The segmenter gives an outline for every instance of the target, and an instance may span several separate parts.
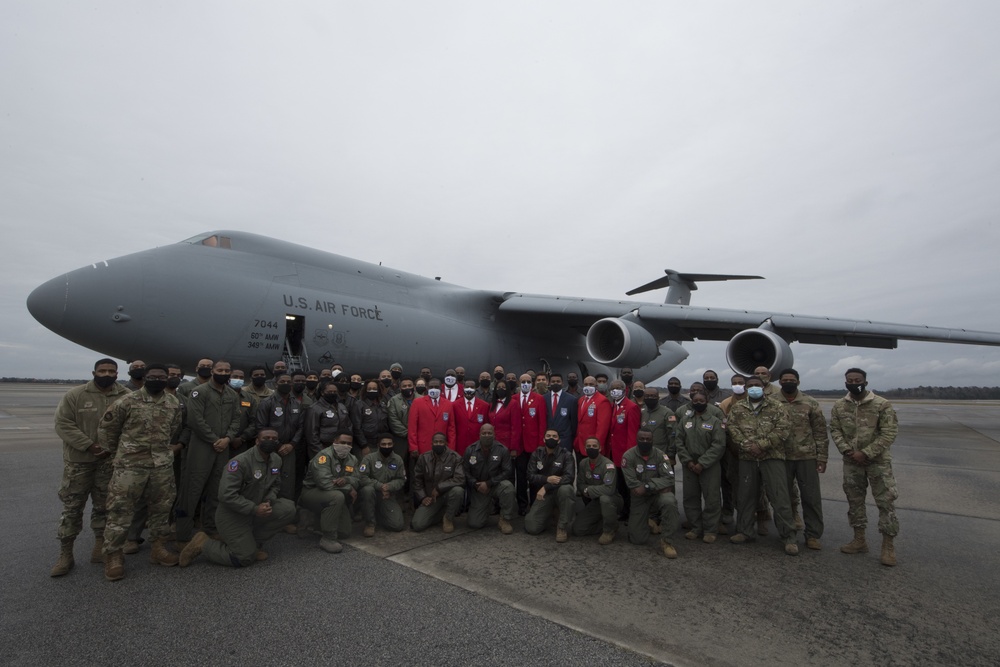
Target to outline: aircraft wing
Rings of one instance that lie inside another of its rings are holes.
[[[689,341],[696,340],[730,340],[743,330],[761,328],[772,330],[789,342],[891,349],[896,347],[898,340],[906,340],[1000,346],[1000,333],[948,328],[770,312],[646,303],[621,300],[608,300],[515,293],[506,293],[499,309],[501,314],[520,315],[557,320],[584,333],[597,321],[606,318],[629,318],[649,331],[659,340]]]

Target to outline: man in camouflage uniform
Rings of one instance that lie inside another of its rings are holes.
[[[844,477],[843,487],[849,504],[848,515],[850,524],[854,529],[854,539],[840,549],[847,554],[866,553],[868,549],[866,538],[867,517],[865,502],[869,483],[879,512],[878,528],[883,537],[880,560],[883,565],[894,566],[896,561],[893,541],[899,530],[898,520],[894,508],[894,501],[899,496],[891,465],[890,448],[898,432],[896,412],[888,401],[867,390],[867,377],[865,371],[857,368],[847,370],[845,378],[848,395],[835,403],[832,410],[830,429],[835,445],[844,457],[843,471]]]
[[[149,532],[154,542],[150,557],[151,563],[172,566],[178,563],[177,555],[167,550],[166,543],[170,533],[169,516],[176,494],[173,470],[173,454],[170,445],[176,441],[183,426],[181,404],[175,396],[165,391],[167,383],[167,367],[162,364],[149,364],[143,388],[127,395],[111,406],[105,414],[98,429],[98,445],[114,456],[112,477],[108,489],[108,516],[103,551],[105,558],[105,577],[112,582],[125,576],[123,549],[137,503],[146,502]]]
[[[329,553],[340,553],[343,549],[338,539],[350,537],[352,527],[351,508],[358,496],[358,489],[361,483],[358,460],[351,454],[353,436],[351,431],[343,431],[336,436],[332,445],[321,450],[310,462],[299,500],[300,506],[318,516],[322,536],[319,542],[320,548]],[[300,526],[299,535],[305,535],[305,526]],[[351,427],[345,423],[345,428]]]
[[[677,426],[677,456],[684,469],[683,502],[686,516],[692,527],[684,536],[688,539],[702,538],[704,542],[710,544],[716,541],[721,515],[721,458],[725,450],[725,430],[722,420],[707,411],[709,406],[707,394],[697,391],[691,394],[691,415],[680,419]],[[704,499],[704,511],[701,505]]]
[[[675,487],[674,472],[668,456],[653,448],[653,433],[647,428],[640,428],[637,437],[637,445],[625,452],[621,464],[621,473],[625,479],[625,486],[632,495],[632,504],[628,524],[629,541],[634,544],[645,544],[652,532],[649,523],[650,512],[658,512],[661,518],[661,547],[665,556],[672,559],[677,557],[677,552],[668,539],[679,529],[680,520],[674,491]]]
[[[772,504],[777,527],[787,555],[799,555],[788,491],[784,444],[790,429],[788,411],[776,400],[765,395],[763,380],[756,375],[747,379],[747,398],[734,403],[730,411],[727,428],[739,451],[739,471],[737,532],[729,540],[738,544],[753,540],[754,512],[756,508],[762,483]]]
[[[617,490],[617,471],[612,461],[600,454],[600,442],[595,438],[588,438],[585,442],[586,457],[580,461],[577,471],[577,492],[583,503],[582,509],[578,505],[571,530],[577,536],[600,534],[598,541],[600,545],[610,544],[615,538],[618,527],[618,517],[624,504]]]
[[[826,420],[821,407],[816,400],[798,390],[799,374],[795,369],[789,368],[781,371],[779,375],[780,392],[775,396],[788,410],[791,423],[789,438],[785,441],[785,460],[790,497],[792,501],[794,514],[794,490],[796,481],[800,492],[807,549],[821,550],[820,540],[824,529],[819,475],[825,472],[828,458],[829,445]]]
[[[278,497],[281,484],[282,459],[276,452],[281,443],[277,431],[270,427],[259,430],[254,447],[236,456],[228,462],[219,487],[219,505],[215,516],[220,536],[218,540],[212,539],[203,531],[198,532],[181,552],[179,560],[180,567],[186,567],[202,552],[210,562],[233,567],[245,567],[268,558],[262,544],[295,518],[295,506],[291,500]]]
[[[513,469],[509,451],[506,447],[495,441],[495,428],[487,423],[481,426],[479,439],[470,445],[463,457],[463,463],[470,499],[469,503],[468,526],[474,529],[482,528],[486,524],[495,500],[500,503],[500,515],[498,526],[503,534],[511,534],[513,530],[511,522],[515,512],[515,491],[510,479]]]
[[[106,358],[97,361],[92,372],[94,378],[85,384],[67,391],[58,405],[55,416],[55,429],[63,444],[64,470],[58,496],[64,505],[57,533],[61,544],[60,557],[49,574],[54,577],[67,574],[74,564],[73,547],[76,538],[82,529],[83,515],[88,497],[92,498],[91,527],[95,536],[95,544],[91,556],[91,563],[103,563],[102,551],[107,513],[106,509],[107,491],[112,472],[111,457],[98,446],[98,424],[109,406],[129,392],[117,382],[117,362]]]
[[[405,522],[398,496],[406,481],[406,473],[404,461],[394,450],[392,434],[382,433],[377,436],[377,450],[370,453],[364,458],[359,468],[361,478],[359,495],[362,514],[366,524],[363,533],[365,537],[374,537],[376,524],[395,533],[404,530]]]

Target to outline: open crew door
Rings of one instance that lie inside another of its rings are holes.
[[[308,358],[304,343],[305,324],[303,315],[286,314],[285,318],[286,328],[283,358],[287,365],[289,372],[304,371],[308,366]]]

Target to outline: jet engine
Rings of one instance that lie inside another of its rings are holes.
[[[652,334],[636,322],[619,318],[604,318],[594,323],[588,331],[586,338],[587,351],[595,361],[615,367],[640,367],[652,361],[658,355],[658,346]]]
[[[794,361],[792,352],[787,342],[780,336],[772,331],[764,329],[749,329],[739,333],[732,338],[727,347],[726,356],[728,364],[735,372],[748,376],[752,375],[755,368],[759,366],[766,366],[773,376],[783,369],[792,367]]]

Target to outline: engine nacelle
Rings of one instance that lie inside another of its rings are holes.
[[[740,332],[732,338],[727,347],[726,354],[727,362],[733,371],[748,376],[752,375],[755,368],[759,366],[766,366],[773,377],[783,369],[792,367],[794,362],[793,355],[788,343],[780,336],[772,331],[761,329],[751,329]]]
[[[652,334],[636,322],[618,318],[604,318],[594,323],[588,331],[586,338],[587,351],[596,362],[616,367],[640,367],[652,361],[658,355],[658,346]]]

